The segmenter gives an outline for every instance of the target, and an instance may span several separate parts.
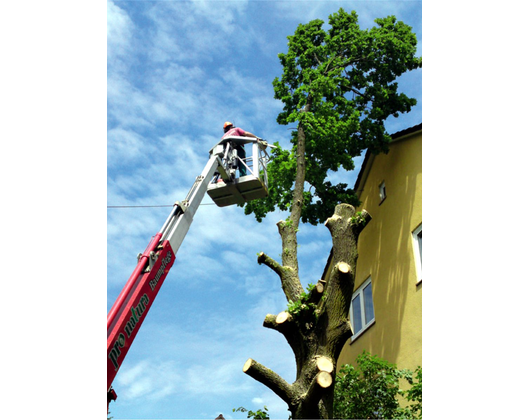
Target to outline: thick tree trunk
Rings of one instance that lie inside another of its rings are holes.
[[[357,253],[357,238],[370,216],[365,212],[363,217],[358,217],[353,206],[346,204],[341,204],[336,207],[334,215],[327,220],[325,224],[332,236],[334,265],[327,283],[320,279],[305,301],[308,310],[294,314],[284,311],[277,315],[266,315],[263,325],[283,334],[295,354],[297,372],[295,383],[289,384],[278,375],[250,358],[245,364],[243,371],[268,387],[287,403],[294,419],[333,418],[333,395],[338,356],[345,342],[352,335],[348,314],[353,291]],[[292,301],[300,300],[303,290],[298,274],[298,265],[293,262],[291,253],[284,250],[281,265],[263,253],[259,255],[258,262],[267,265],[279,275],[286,298]],[[278,225],[284,247],[296,245],[296,231],[292,225],[298,226],[299,215],[296,223],[280,221]],[[315,283],[314,278],[309,281]]]

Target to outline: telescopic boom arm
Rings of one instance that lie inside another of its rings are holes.
[[[207,184],[221,163],[217,156],[211,156],[203,172],[196,180],[188,195],[184,201],[175,203],[171,213],[159,232],[153,237],[143,254],[139,255],[137,266],[110,311],[107,318],[107,387],[108,391],[142,323],[175,259],[175,255],[191,225],[194,215],[207,190]]]
[[[211,149],[209,160],[200,176],[198,176],[184,201],[176,202],[169,216],[158,233],[154,235],[143,253],[138,255],[138,262],[132,274],[108,314],[107,321],[107,402],[116,399],[116,394],[112,389],[112,383],[144,320],[167,275],[175,260],[175,255],[180,247],[189,229],[196,211],[202,201],[214,174],[218,174],[222,185],[231,190],[236,186],[233,144],[241,140],[234,138],[229,138],[221,141]],[[252,142],[263,151],[267,144],[256,139],[245,138],[245,143]],[[266,174],[266,168],[256,163],[256,168],[260,167]],[[266,184],[260,182],[266,196]],[[220,200],[213,199],[219,206]],[[212,184],[210,188],[220,188]],[[244,185],[246,181],[238,184]]]

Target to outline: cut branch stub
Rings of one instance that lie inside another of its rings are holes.
[[[332,361],[329,357],[323,356],[317,356],[316,361],[316,365],[319,371],[322,372],[332,373],[334,368],[333,362]]]
[[[275,329],[276,327],[276,315],[271,314],[267,314],[263,323],[263,326],[267,328],[270,328]]]
[[[252,365],[255,361],[253,359],[249,358],[245,363],[243,368],[243,372],[247,373],[251,367]]]
[[[351,272],[351,268],[350,265],[345,262],[340,262],[337,264],[337,268],[340,274],[347,274]]]
[[[286,311],[281,311],[276,317],[276,323],[279,324],[283,324],[291,321],[292,319],[292,315]]]
[[[263,325],[264,327],[276,330],[280,332],[285,335],[289,342],[290,337],[287,334],[292,331],[293,323],[290,321],[293,321],[293,318],[291,314],[285,311],[284,311],[276,315],[268,314],[265,318]]]
[[[315,287],[316,288],[318,293],[323,293],[325,288],[326,282],[327,281],[320,279],[322,280],[319,280]]]
[[[372,219],[372,217],[365,208],[361,212],[361,216],[364,218],[365,222],[365,224],[368,224]]]
[[[329,372],[322,371],[318,373],[316,377],[316,381],[321,388],[326,388],[330,387],[333,381],[332,376]]]
[[[324,288],[324,284],[321,283],[322,279],[321,281],[320,279],[316,286],[312,288],[309,294],[309,296],[307,300],[307,303],[311,303],[318,304],[323,295]]]

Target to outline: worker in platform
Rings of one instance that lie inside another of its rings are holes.
[[[234,125],[230,122],[225,122],[223,127],[224,133],[223,138],[230,136],[240,136],[258,138],[255,135],[238,127],[234,127]],[[235,148],[239,158],[243,161],[246,157],[246,153],[243,145],[238,144]],[[238,168],[240,177],[242,176],[246,176],[247,172],[246,168],[242,162],[238,160]]]

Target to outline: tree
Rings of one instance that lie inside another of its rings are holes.
[[[264,406],[263,410],[259,409],[255,412],[251,410],[247,410],[246,408],[242,407],[236,408],[238,409],[233,409],[233,412],[240,412],[244,413],[247,412],[247,419],[255,419],[253,420],[262,419],[266,420],[270,419],[270,418],[267,412],[268,410],[266,406]]]
[[[326,178],[329,171],[354,170],[353,158],[366,148],[373,153],[387,152],[390,139],[383,122],[390,116],[409,111],[416,101],[399,92],[395,79],[405,72],[421,66],[421,58],[415,58],[416,38],[409,27],[392,16],[375,20],[376,26],[368,30],[359,29],[357,13],[341,10],[329,16],[330,28],[325,32],[322,19],[297,26],[294,36],[288,36],[288,53],[278,55],[283,68],[283,76],[273,81],[275,97],[285,104],[277,120],[279,124],[297,123],[291,139],[292,150],[282,149],[277,142],[268,168],[269,180],[269,194],[267,198],[250,202],[245,207],[245,214],[254,214],[258,222],[276,208],[290,212],[289,217],[276,223],[282,242],[281,264],[263,252],[258,255],[258,263],[270,267],[279,277],[290,308],[277,315],[267,314],[263,325],[282,333],[293,350],[296,361],[296,381],[291,385],[278,375],[252,359],[247,360],[244,367],[245,372],[271,389],[286,402],[294,418],[328,418],[333,416],[333,393],[337,359],[344,343],[352,335],[348,314],[354,284],[357,255],[357,238],[371,216],[365,211],[357,212],[355,208],[359,203],[352,189],[343,183],[332,185]],[[334,264],[328,282],[319,281],[305,292],[298,274],[297,237],[300,222],[324,223],[332,236]]]
[[[421,397],[422,393],[421,366],[416,370],[418,382],[414,382],[412,372],[407,369],[398,370],[396,366],[384,360],[363,351],[356,360],[357,368],[351,365],[344,365],[337,376],[335,389],[334,412],[335,417],[347,419],[410,419],[421,418]],[[402,396],[415,404],[406,407],[400,407],[397,396]],[[406,380],[411,386],[409,390],[405,391],[400,388],[400,379]]]

